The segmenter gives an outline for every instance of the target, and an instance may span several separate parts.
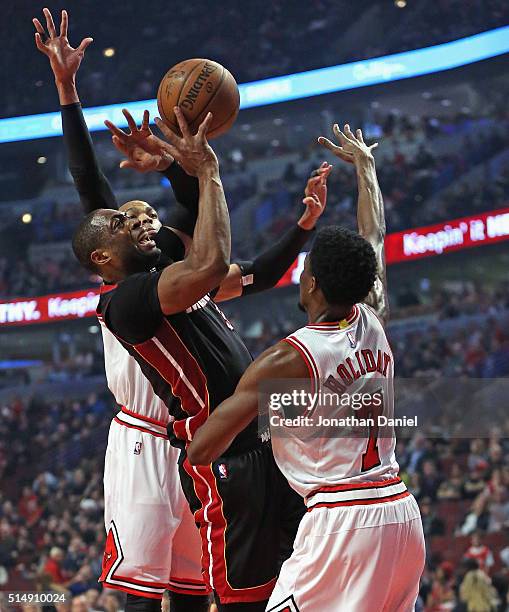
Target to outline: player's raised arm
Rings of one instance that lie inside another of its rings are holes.
[[[274,244],[252,261],[245,261],[233,263],[226,278],[221,284],[215,296],[215,301],[223,301],[267,290],[275,286],[293,263],[311,236],[318,220],[325,210],[327,195],[327,179],[333,166],[324,161],[320,167],[313,172],[306,185],[303,201],[305,209],[298,221]]]
[[[194,435],[193,439],[187,450],[188,459],[192,465],[207,465],[214,461],[223,454],[230,445],[233,439],[257,416],[259,386],[262,381],[281,379],[304,379],[309,377],[309,371],[304,361],[295,349],[285,342],[281,342],[263,352],[247,369],[240,380],[233,395],[221,403],[212,413]]]
[[[198,216],[190,249],[184,260],[173,264],[163,270],[158,283],[158,296],[162,312],[166,315],[180,312],[196,302],[214,288],[218,286],[228,272],[231,245],[229,215],[219,172],[218,162],[214,152],[206,140],[206,133],[212,117],[209,113],[198,129],[196,135],[192,135],[180,109],[176,108],[175,112],[183,137],[179,138],[168,129],[160,120],[156,119],[157,124],[168,139],[170,153],[187,173],[198,178],[200,195]]]
[[[338,146],[322,136],[317,140],[339,158],[355,165],[358,183],[358,199],[357,216],[359,233],[371,244],[375,252],[377,260],[378,272],[374,287],[365,301],[374,308],[380,318],[385,322],[389,315],[389,308],[387,292],[385,255],[384,244],[386,229],[383,200],[376,173],[375,161],[372,152],[378,143],[369,146],[365,144],[361,129],[356,130],[355,135],[347,123],[342,132],[336,123],[333,128],[334,133],[338,140]]]
[[[34,17],[33,22],[36,30],[35,39],[36,47],[48,58],[54,75],[61,108],[64,143],[68,153],[69,167],[85,213],[101,208],[117,208],[117,203],[110,185],[100,168],[94,151],[93,144],[82,111],[76,84],[76,76],[87,48],[93,41],[91,37],[84,38],[77,48],[70,46],[68,38],[68,11],[62,11],[59,33],[56,28],[50,11],[46,7],[43,11],[46,22],[46,30],[38,19]]]
[[[177,204],[173,205],[166,222],[184,241],[193,234],[198,212],[199,187],[197,178],[186,173],[180,165],[176,163],[169,150],[168,143],[154,134],[149,125],[149,111],[144,112],[142,123],[139,127],[127,109],[122,110],[128,124],[128,130],[123,130],[109,121],[104,121],[112,135],[112,141],[117,150],[126,157],[120,163],[120,168],[134,170],[140,173],[156,171],[160,172],[167,177],[171,184]]]

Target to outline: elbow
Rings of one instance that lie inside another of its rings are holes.
[[[385,227],[379,226],[371,226],[359,224],[359,234],[365,239],[372,244],[384,244],[386,233]]]
[[[229,259],[225,258],[223,258],[215,264],[215,273],[217,274],[221,281],[226,277],[229,271],[230,265]]]
[[[230,265],[228,259],[223,257],[217,257],[208,262],[204,263],[200,268],[200,274],[209,279],[216,286],[220,284],[228,274]]]
[[[199,449],[192,441],[187,450],[187,458],[189,462],[192,466],[203,465],[207,465],[211,463],[212,459],[207,456],[205,449]]]

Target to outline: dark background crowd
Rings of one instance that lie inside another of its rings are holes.
[[[269,3],[250,2],[240,5],[232,0],[218,4],[205,0],[199,0],[179,6],[154,0],[146,0],[141,13],[136,16],[136,29],[132,31],[133,7],[127,3],[110,2],[106,4],[93,0],[67,3],[51,0],[46,4],[53,12],[67,7],[73,20],[72,38],[77,41],[86,36],[94,36],[94,46],[90,51],[88,76],[82,80],[83,94],[90,105],[153,98],[159,82],[171,63],[192,57],[212,57],[227,66],[240,83],[413,49],[456,39],[509,23],[509,8],[505,0],[408,0],[408,11],[400,10],[389,0],[368,3],[343,0],[313,0],[309,2],[276,0]],[[41,15],[34,2],[6,5],[2,27],[9,31],[11,43],[3,54],[3,73],[10,84],[9,90],[3,92],[0,117],[50,111],[54,104],[54,96],[46,84],[50,81],[41,58],[33,57],[33,50],[27,43],[32,33],[31,17]],[[109,61],[105,61],[102,52],[107,47],[117,51]]]

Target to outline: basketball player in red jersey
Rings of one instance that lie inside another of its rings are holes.
[[[342,133],[337,125],[333,129],[341,144],[337,145],[322,137],[319,141],[339,157],[355,164],[359,185],[358,234],[336,226],[321,229],[306,260],[300,281],[300,304],[306,311],[310,323],[269,349],[249,366],[232,397],[223,402],[195,434],[187,453],[192,465],[208,464],[226,452],[232,438],[256,417],[261,382],[289,379],[311,379],[311,388],[317,391],[363,395],[365,424],[357,416],[359,435],[349,435],[339,423],[356,417],[356,410],[342,403],[333,405],[317,396],[312,405],[300,410],[308,420],[286,421],[279,405],[269,407],[274,458],[291,485],[304,499],[308,510],[299,527],[292,556],[284,563],[266,610],[272,612],[371,612],[375,610],[406,612],[413,611],[425,558],[422,525],[417,503],[398,476],[394,435],[379,435],[378,416],[393,417],[393,356],[383,328],[388,313],[384,250],[385,223],[382,198],[376,177],[374,159],[359,129],[354,136],[347,124]],[[338,423],[335,433],[328,423]]]

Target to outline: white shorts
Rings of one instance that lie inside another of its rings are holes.
[[[181,593],[202,595],[208,592],[201,575],[201,539],[180,484],[178,465],[179,450],[171,446],[163,423],[153,422],[121,411],[111,422],[105,461],[104,483],[106,543],[102,572],[100,579],[104,586],[145,597],[160,599],[166,589]]]
[[[295,542],[293,555],[283,565],[266,611],[277,612],[413,612],[418,593],[420,577],[424,566],[425,548],[420,513],[415,499],[407,492],[393,500],[354,504],[351,490],[347,504],[324,501],[312,509],[308,501],[308,511],[301,521]],[[334,499],[342,498],[336,492]],[[369,493],[365,488],[363,494]]]

